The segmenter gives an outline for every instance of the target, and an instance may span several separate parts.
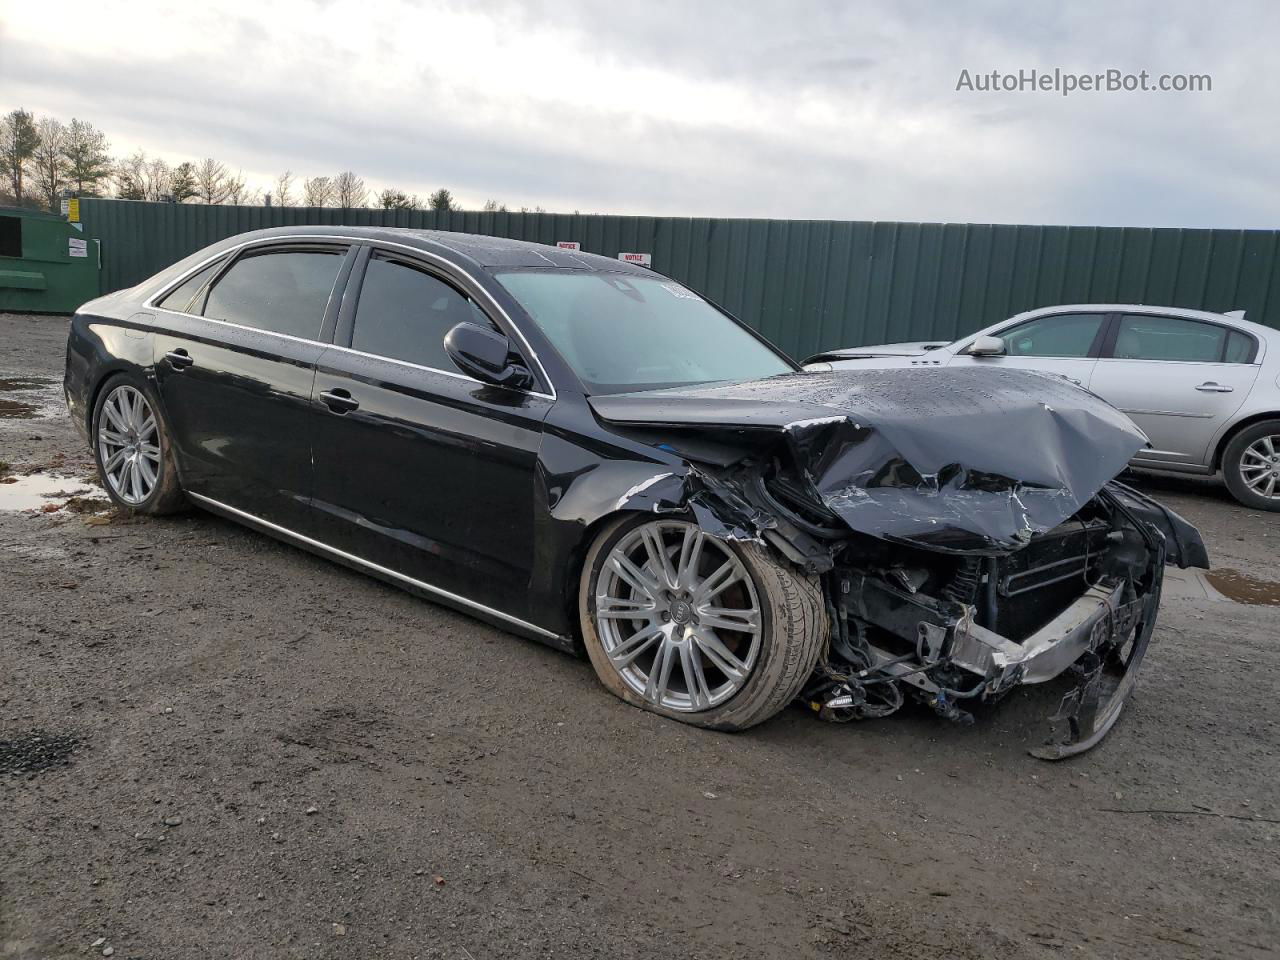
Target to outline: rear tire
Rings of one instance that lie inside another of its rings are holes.
[[[819,579],[801,573],[760,544],[715,540],[688,520],[642,514],[623,517],[605,526],[587,554],[580,581],[579,610],[585,646],[598,678],[609,691],[630,704],[694,726],[727,731],[743,730],[768,719],[790,703],[808,680],[828,639],[829,623]],[[656,569],[650,544],[662,544],[671,564],[666,573]],[[702,549],[683,578],[685,549],[700,536]],[[646,685],[645,679],[662,675],[661,663],[670,658],[669,683]],[[643,644],[645,631],[658,633],[645,651],[620,667]],[[650,591],[631,588],[636,573],[643,574]],[[721,569],[737,578],[714,590]],[[621,578],[617,561],[638,558]],[[649,593],[656,595],[656,610],[650,607]]]
[[[112,502],[123,510],[149,515],[163,515],[180,511],[188,505],[174,463],[170,437],[152,387],[140,378],[127,374],[116,374],[104,383],[98,394],[92,422],[93,447],[100,480]]]
[[[1237,433],[1228,444],[1223,454],[1222,469],[1225,482],[1232,495],[1242,504],[1254,509],[1276,512],[1280,511],[1280,420],[1272,419],[1253,424]]]

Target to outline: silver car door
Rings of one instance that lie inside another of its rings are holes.
[[[1222,325],[1194,319],[1147,314],[1124,314],[1119,318],[1113,338],[1094,371],[1091,389],[1130,416],[1147,433],[1153,448],[1141,452],[1134,462],[1161,465],[1207,466],[1212,438],[1245,401],[1258,375],[1259,366],[1253,362],[1253,338]]]

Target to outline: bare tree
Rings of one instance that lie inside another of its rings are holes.
[[[146,200],[146,170],[147,160],[145,154],[140,150],[127,157],[116,161],[113,172],[116,188],[116,194],[120,199],[139,200]]]
[[[290,170],[285,170],[276,180],[272,197],[275,204],[282,207],[293,206],[292,185],[295,177]]]
[[[176,203],[183,203],[197,195],[196,174],[196,168],[193,163],[187,161],[180,164],[174,169],[170,180],[169,191]]]
[[[508,212],[508,208],[505,204],[501,204],[497,201],[489,198],[482,207],[482,212]]]
[[[79,196],[91,196],[97,193],[101,184],[111,176],[111,162],[108,139],[89,122],[73,118],[67,128],[63,151],[68,166],[67,177],[69,185]]]
[[[440,188],[429,196],[428,201],[429,208],[435,211],[449,211],[459,209],[450,191],[445,188]]]
[[[21,206],[24,196],[24,178],[27,166],[39,144],[39,136],[32,114],[17,108],[6,115],[0,125],[0,170],[8,181],[15,202]]]
[[[336,205],[344,210],[359,207],[365,203],[368,193],[364,180],[351,171],[343,171],[337,175],[333,182]]]
[[[381,191],[377,200],[378,205],[383,209],[419,209],[420,205],[418,197],[414,195],[410,195],[399,189],[389,188]]]
[[[334,186],[329,177],[320,176],[305,180],[303,186],[303,205],[309,207],[322,207],[330,205],[334,198]]]
[[[144,168],[144,194],[146,200],[155,201],[164,200],[170,196],[173,176],[173,170],[166,161],[157,157],[147,162]]]
[[[38,143],[31,159],[35,185],[50,211],[57,211],[59,207],[59,195],[66,183],[68,165],[64,153],[66,129],[59,120],[49,117],[42,117],[37,124]]]
[[[226,183],[226,202],[233,204],[240,204],[244,203],[248,195],[248,191],[241,170],[233,177],[228,176]]]
[[[226,201],[231,187],[229,172],[224,164],[212,158],[206,158],[195,167],[196,196],[205,204],[218,204]]]

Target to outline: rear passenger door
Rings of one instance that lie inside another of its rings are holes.
[[[493,324],[466,281],[438,263],[376,248],[348,286],[334,347],[320,359],[312,400],[316,417],[314,505],[326,543],[431,586],[521,617],[526,612],[533,553],[535,474],[543,421],[553,402],[548,395],[489,386],[460,373],[444,351],[444,335],[460,321]]]
[[[336,319],[338,291],[350,264],[347,244],[306,242],[263,245],[247,248],[205,280],[181,285],[159,303],[154,363],[157,381],[185,488],[191,493],[301,532],[308,532],[312,515],[308,505],[311,490],[312,386],[317,361]]]
[[[1153,447],[1139,452],[1134,461],[1195,467],[1208,465],[1211,440],[1247,398],[1259,369],[1253,358],[1258,349],[1252,336],[1223,325],[1189,318],[1144,314],[1122,314],[1096,368],[1092,390],[1130,416],[1147,434]]]

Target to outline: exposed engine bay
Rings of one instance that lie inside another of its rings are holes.
[[[914,697],[951,722],[971,723],[973,704],[997,701],[1019,684],[1042,683],[1066,673],[1076,681],[1054,718],[1063,735],[1032,752],[1047,760],[1081,753],[1099,742],[1113,726],[1133,685],[1155,625],[1165,564],[1209,566],[1198,531],[1160,504],[1112,479],[1146,440],[1133,424],[1101,400],[1057,377],[1027,372],[910,371],[912,391],[904,395],[901,370],[794,378],[602,398],[597,413],[687,460],[687,472],[660,474],[630,491],[627,507],[657,511],[691,510],[703,529],[721,538],[762,540],[823,584],[830,627],[829,643],[801,697],[822,719],[839,722],[888,716]]]

